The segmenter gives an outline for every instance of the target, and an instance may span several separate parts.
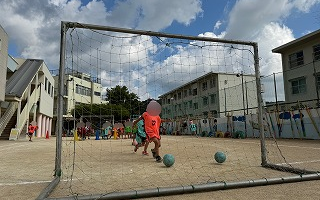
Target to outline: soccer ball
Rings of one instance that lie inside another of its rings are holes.
[[[216,152],[214,156],[214,160],[215,158],[216,162],[221,163],[225,162],[226,158],[226,155],[222,152]]]
[[[163,158],[163,162],[166,167],[170,167],[175,163],[175,159],[173,155],[171,154],[165,154]]]

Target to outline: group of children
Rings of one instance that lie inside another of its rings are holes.
[[[108,126],[104,131],[102,134],[102,139],[107,139],[107,140],[112,138],[113,136],[116,139],[128,139],[133,137],[133,131],[131,127],[132,126],[126,126],[123,128],[113,128],[112,126]]]
[[[77,128],[77,132],[78,136],[82,139],[80,140],[90,139],[90,137],[93,133],[94,131],[90,126],[87,126],[83,127],[79,127]]]

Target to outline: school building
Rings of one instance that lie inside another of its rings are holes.
[[[189,82],[166,93],[160,96],[159,96],[162,106],[162,118],[204,118],[211,117],[218,118],[227,116],[231,111],[233,115],[242,115],[252,113],[256,113],[257,103],[257,95],[255,75],[218,73],[210,72]]]

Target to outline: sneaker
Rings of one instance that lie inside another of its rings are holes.
[[[156,158],[156,162],[162,162],[162,160],[161,156],[157,156]]]
[[[155,157],[156,159],[156,153],[153,148],[152,150],[151,148],[151,151],[154,159]]]
[[[134,152],[137,152],[138,148],[137,144],[134,149]]]
[[[148,156],[149,155],[147,151],[142,151],[142,154]]]

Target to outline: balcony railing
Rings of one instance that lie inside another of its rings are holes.
[[[65,74],[65,75],[69,75],[80,78],[80,79],[84,79],[88,81],[90,81],[94,83],[98,83],[101,84],[101,79],[97,77],[90,76],[89,78],[87,77],[82,77],[82,76],[84,73],[74,70],[67,68]],[[54,76],[58,76],[60,71],[57,69],[55,70],[50,70],[51,75]]]

